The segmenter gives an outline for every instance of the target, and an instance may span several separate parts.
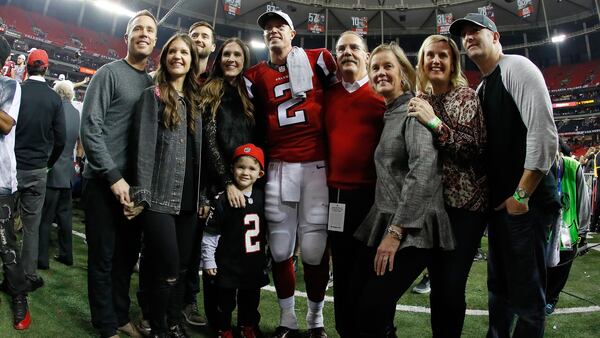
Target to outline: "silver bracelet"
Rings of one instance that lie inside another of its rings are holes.
[[[402,233],[396,226],[390,225],[387,228],[386,232],[399,241],[401,241],[403,238],[404,237]]]

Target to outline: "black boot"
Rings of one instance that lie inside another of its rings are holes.
[[[169,333],[168,337],[173,338],[187,338],[189,337],[186,332],[183,326],[184,325],[178,324],[169,328]]]
[[[17,295],[12,298],[13,323],[15,330],[27,330],[31,322],[31,319],[28,307],[27,299],[25,295]]]

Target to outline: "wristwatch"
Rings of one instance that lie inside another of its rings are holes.
[[[518,202],[522,204],[527,204],[529,197],[530,197],[528,193],[523,188],[519,187],[514,191],[513,198]]]

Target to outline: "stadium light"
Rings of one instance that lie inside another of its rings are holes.
[[[250,41],[250,44],[253,49],[265,49],[266,47],[265,43],[257,40],[254,40]]]
[[[560,35],[554,36],[551,38],[551,42],[554,43],[558,43],[562,42],[566,40],[566,35],[562,34]]]
[[[113,13],[130,17],[133,17],[135,14],[135,12],[130,10],[119,4],[111,1],[97,0],[93,2],[97,7],[102,9]]]

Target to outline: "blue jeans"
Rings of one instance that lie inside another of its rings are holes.
[[[510,337],[511,327],[516,315],[516,323],[512,337],[544,337],[545,309],[546,268],[544,252],[545,241],[550,226],[558,214],[532,206],[527,214],[515,216],[510,215],[504,210],[492,212],[488,228],[489,247],[488,262],[489,329],[487,334],[488,338],[505,337]]]

